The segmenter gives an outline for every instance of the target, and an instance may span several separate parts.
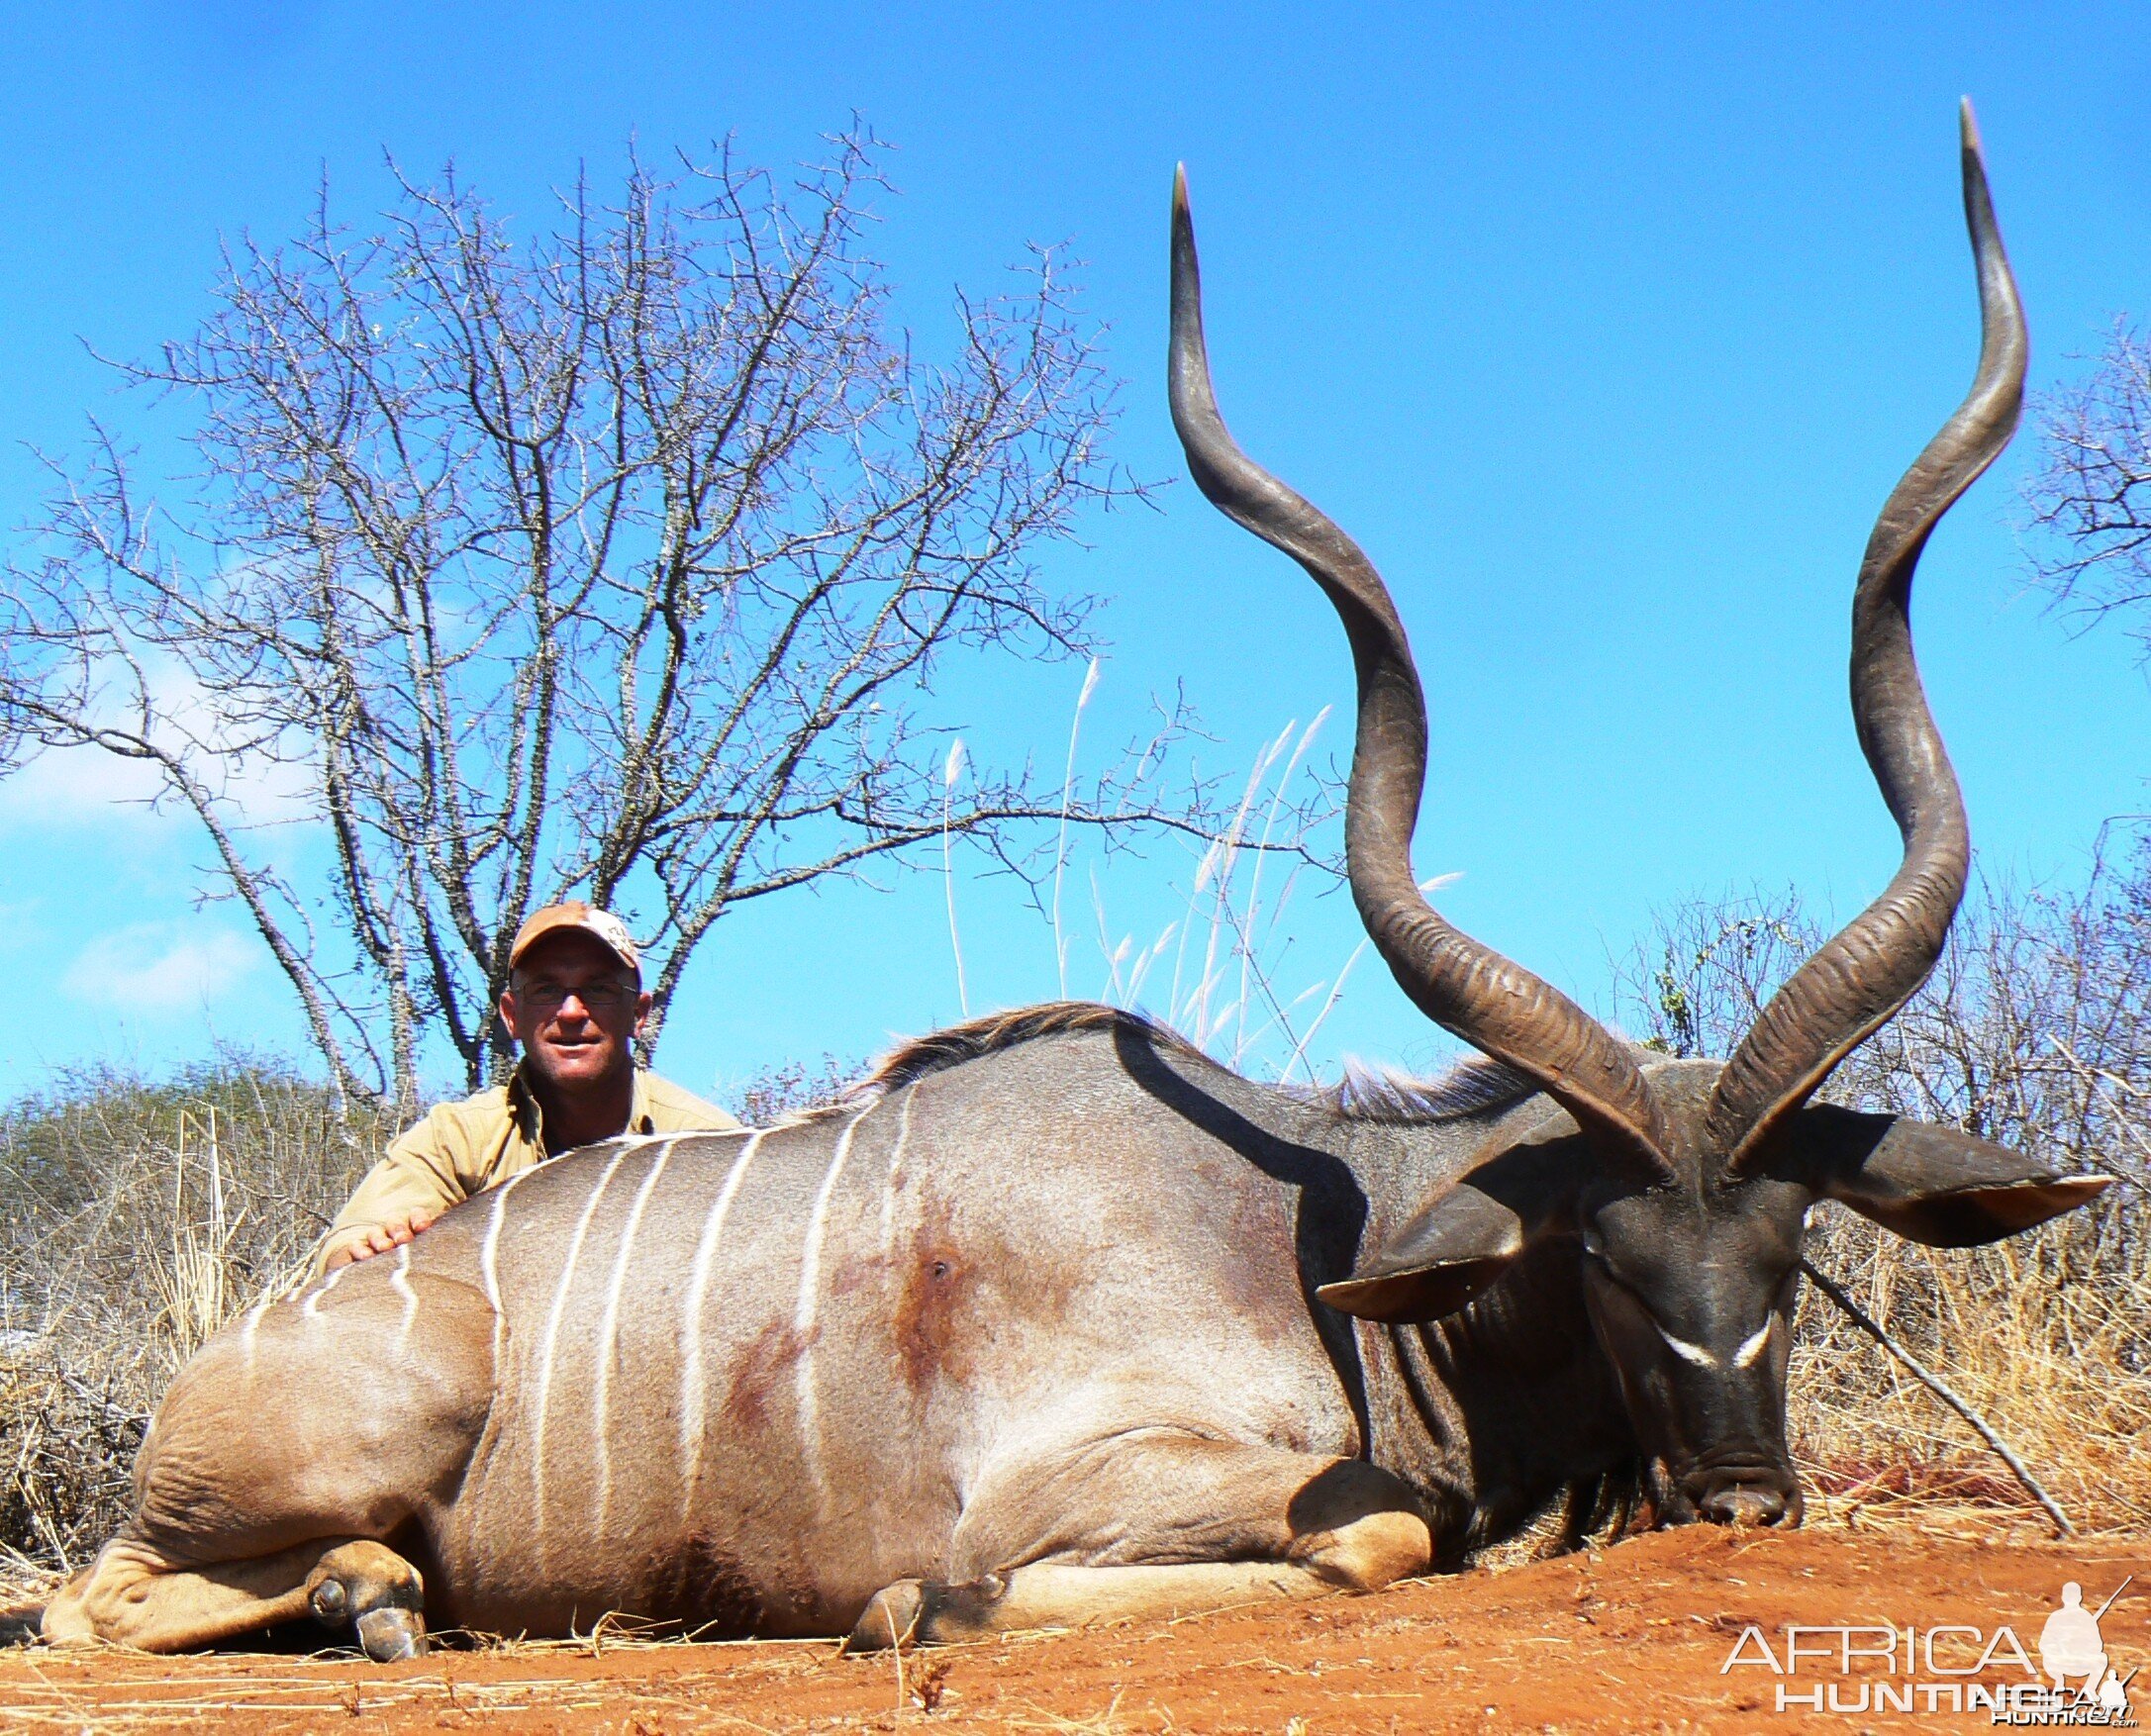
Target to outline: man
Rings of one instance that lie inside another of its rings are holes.
[[[320,1272],[394,1249],[412,1239],[448,1207],[567,1150],[623,1134],[734,1129],[733,1117],[635,1064],[632,1046],[652,1006],[640,985],[638,955],[624,923],[615,915],[578,901],[545,907],[525,920],[512,945],[510,982],[499,1003],[499,1015],[524,1051],[510,1083],[458,1103],[440,1106],[395,1141],[331,1226],[316,1260]]]

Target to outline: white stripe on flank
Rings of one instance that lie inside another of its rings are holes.
[[[265,1298],[248,1311],[242,1329],[241,1338],[245,1364],[248,1374],[252,1372],[255,1354],[255,1334],[262,1318],[275,1302],[273,1295]]]
[[[1675,1336],[1660,1325],[1658,1329],[1662,1337],[1679,1356],[1698,1367],[1714,1368],[1718,1366],[1717,1359],[1709,1350]]]
[[[815,1201],[803,1250],[799,1293],[793,1326],[798,1345],[796,1375],[802,1446],[818,1492],[823,1484],[818,1386],[815,1379],[813,1338],[819,1300],[822,1250],[832,1194],[844,1168],[857,1126],[870,1110],[854,1116],[840,1134],[829,1168]]]
[[[635,1195],[615,1260],[600,1328],[594,1409],[599,1472],[599,1488],[594,1532],[603,1537],[612,1482],[609,1430],[609,1401],[612,1366],[616,1349],[621,1302],[634,1243],[645,1206],[672,1153],[677,1136],[669,1137],[657,1152],[644,1179]]]
[[[908,1145],[913,1105],[922,1086],[915,1084],[905,1092],[898,1129],[885,1184],[881,1215],[881,1243],[885,1256],[890,1249],[893,1239],[893,1220],[896,1187]]]
[[[302,1315],[309,1320],[319,1320],[319,1302],[334,1290],[341,1281],[357,1262],[348,1262],[334,1269],[320,1286],[309,1294],[302,1307]]]
[[[494,1190],[494,1204],[481,1248],[481,1274],[484,1293],[493,1311],[492,1356],[496,1380],[499,1376],[505,1325],[505,1317],[499,1289],[497,1265],[498,1240],[502,1229],[508,1198],[527,1177],[538,1172],[535,1168],[518,1173]]]
[[[703,1457],[706,1402],[702,1333],[703,1307],[725,1222],[748,1167],[767,1130],[757,1129],[748,1134],[705,1221],[694,1257],[681,1329],[687,1348],[683,1366],[678,1448],[687,1468],[682,1482],[683,1503],[692,1499]]]
[[[1733,1367],[1744,1368],[1749,1366],[1761,1355],[1768,1344],[1776,1322],[1774,1315],[1767,1318],[1764,1324],[1738,1347],[1733,1357]]]
[[[593,1217],[612,1178],[627,1153],[617,1150],[606,1164],[578,1219],[554,1295],[541,1349],[536,1399],[533,1441],[533,1515],[536,1532],[542,1538],[544,1518],[545,1431],[558,1335],[579,1259]]]
[[[520,1172],[494,1190],[493,1207],[481,1248],[481,1270],[484,1293],[498,1319],[501,1311],[501,1301],[498,1282],[497,1253],[498,1241],[503,1225],[508,1199],[527,1177],[538,1172],[535,1168]]]
[[[399,1247],[390,1280],[392,1289],[404,1299],[404,1308],[395,1344],[400,1355],[406,1347],[418,1310],[418,1297],[409,1279],[411,1245],[407,1243]]]

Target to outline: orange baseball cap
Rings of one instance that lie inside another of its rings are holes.
[[[532,914],[516,932],[511,951],[511,968],[516,967],[534,944],[546,935],[564,929],[575,929],[592,934],[639,977],[639,954],[624,921],[612,913],[582,901],[568,901],[547,906]]]

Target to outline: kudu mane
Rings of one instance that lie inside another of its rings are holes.
[[[1539,1084],[1507,1064],[1486,1056],[1466,1056],[1432,1078],[1426,1080],[1347,1060],[1342,1077],[1333,1084],[1316,1088],[1312,1097],[1346,1120],[1415,1126],[1459,1120],[1508,1109],[1539,1092]]]
[[[1089,1032],[1122,1032],[1157,1049],[1218,1065],[1178,1032],[1138,1013],[1094,1002],[1056,1002],[981,1016],[905,1042],[881,1059],[869,1076],[846,1092],[847,1101],[887,1095],[927,1077],[1044,1037]],[[1341,1079],[1327,1086],[1280,1089],[1344,1120],[1411,1125],[1462,1119],[1513,1107],[1540,1090],[1536,1083],[1515,1069],[1485,1056],[1469,1056],[1429,1081],[1348,1063]]]
[[[1201,1053],[1176,1033],[1141,1014],[1094,1002],[1054,1002],[981,1016],[904,1042],[881,1059],[866,1080],[852,1090],[858,1094],[887,1095],[928,1076],[1045,1037],[1093,1031],[1125,1031],[1156,1047],[1191,1056]]]

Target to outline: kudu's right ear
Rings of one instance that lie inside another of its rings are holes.
[[[1317,1299],[1349,1315],[1390,1323],[1424,1322],[1455,1312],[1496,1282],[1547,1224],[1573,1203],[1582,1140],[1569,1116],[1561,1115],[1558,1128],[1510,1147],[1471,1170],[1424,1205],[1360,1263],[1350,1278],[1318,1288]]]

